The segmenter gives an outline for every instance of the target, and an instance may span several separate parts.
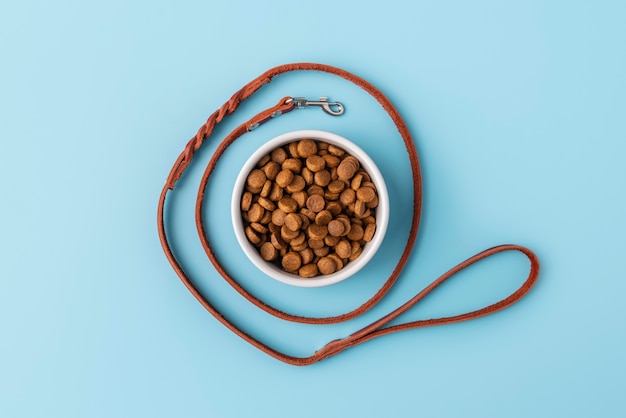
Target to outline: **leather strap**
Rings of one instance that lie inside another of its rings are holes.
[[[540,270],[538,258],[530,249],[516,245],[501,245],[486,250],[464,261],[435,280],[415,296],[392,312],[343,339],[332,341],[308,357],[294,357],[274,349],[243,331],[213,306],[210,302],[195,286],[176,258],[169,244],[165,230],[164,209],[166,197],[171,192],[203,142],[210,137],[216,125],[238,108],[239,104],[276,76],[290,71],[321,71],[339,76],[359,86],[375,98],[392,119],[404,142],[411,166],[413,185],[413,212],[410,231],[404,250],[395,268],[385,283],[370,299],[354,310],[341,315],[330,317],[307,317],[289,314],[264,303],[241,286],[222,266],[212,249],[202,219],[202,210],[208,181],[217,163],[227,148],[238,138],[250,130],[270,120],[275,112],[287,113],[295,108],[295,102],[289,97],[283,98],[274,106],[261,112],[234,130],[220,143],[207,166],[200,182],[195,211],[196,223],[201,243],[208,257],[221,276],[246,299],[261,309],[279,318],[289,321],[312,324],[332,324],[352,319],[371,309],[387,294],[402,272],[414,247],[420,221],[422,190],[418,155],[407,126],[391,102],[375,87],[367,81],[339,68],[315,63],[296,63],[274,67],[253,80],[238,91],[219,109],[212,114],[189,142],[174,164],[160,195],[157,218],[160,241],[166,256],[182,282],[198,301],[220,322],[249,343],[273,357],[288,364],[303,366],[312,364],[339,353],[348,348],[380,336],[404,330],[459,322],[484,316],[506,308],[521,299],[535,284]],[[503,300],[478,310],[459,315],[441,318],[414,321],[392,326],[385,326],[412,307],[445,281],[468,266],[498,253],[518,250],[530,260],[530,270],[526,280],[517,290]]]

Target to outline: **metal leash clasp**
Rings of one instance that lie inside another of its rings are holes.
[[[311,106],[316,106],[321,107],[324,112],[330,115],[334,116],[338,116],[344,114],[344,106],[339,102],[329,102],[327,97],[320,97],[320,101],[312,101],[302,97],[294,97],[292,99],[297,109],[305,108]]]

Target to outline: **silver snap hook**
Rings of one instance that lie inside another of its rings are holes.
[[[324,112],[330,115],[334,116],[338,116],[343,114],[345,109],[343,105],[339,102],[334,101],[330,102],[327,97],[320,97],[320,101],[312,101],[302,97],[293,98],[296,108],[300,109],[305,108],[310,106],[314,106],[321,107]]]

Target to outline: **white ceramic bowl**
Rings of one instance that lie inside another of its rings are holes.
[[[256,151],[250,157],[243,166],[236,180],[231,201],[231,216],[235,235],[243,251],[253,264],[270,277],[286,284],[303,287],[319,287],[334,284],[346,279],[361,270],[372,258],[381,245],[385,235],[389,218],[389,201],[387,189],[382,175],[373,161],[362,149],[352,142],[345,138],[333,133],[319,130],[302,130],[291,132],[275,137],[264,144]],[[357,259],[346,264],[341,270],[329,275],[322,275],[312,278],[303,278],[285,271],[278,266],[262,259],[257,249],[248,240],[245,234],[240,205],[247,177],[261,158],[276,148],[291,142],[306,138],[323,141],[340,147],[358,159],[362,167],[370,176],[377,189],[379,204],[376,209],[376,231],[372,240],[363,246],[363,251]]]

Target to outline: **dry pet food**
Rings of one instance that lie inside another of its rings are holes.
[[[325,142],[308,139],[302,139],[277,148],[262,158],[247,177],[245,190],[241,197],[241,212],[247,238],[257,249],[264,260],[274,263],[287,272],[306,278],[335,273],[360,256],[364,246],[373,239],[376,229],[375,208],[379,205],[376,187],[367,172],[362,169],[358,160],[339,147]]]

